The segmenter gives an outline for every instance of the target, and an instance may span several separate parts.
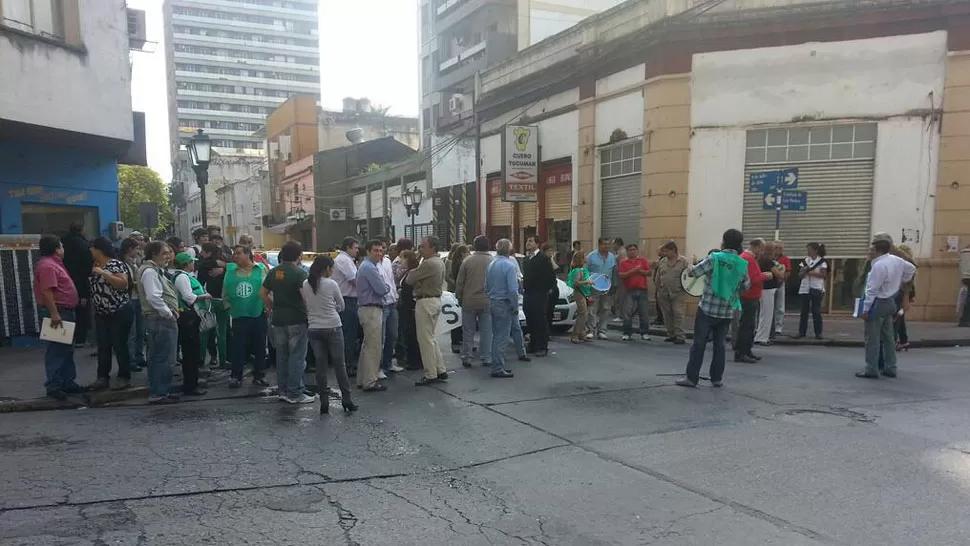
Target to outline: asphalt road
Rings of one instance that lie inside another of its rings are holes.
[[[490,380],[482,367],[466,371],[451,357],[452,380],[439,388],[415,388],[405,376],[392,381],[388,393],[359,396],[360,413],[320,415],[316,406],[293,406],[257,399],[187,403],[166,407],[112,408],[0,415],[0,545],[386,545],[723,545],[956,545],[970,543],[970,377],[970,349],[917,350],[902,356],[899,380],[854,379],[862,354],[860,349],[765,348],[763,364],[728,366],[724,389],[675,387],[665,374],[682,372],[687,348],[654,343],[601,342],[582,346],[554,343],[555,356],[515,366],[515,380]]]

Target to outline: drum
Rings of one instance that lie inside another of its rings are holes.
[[[609,291],[611,287],[611,282],[610,278],[602,274],[595,274],[590,276],[590,279],[593,283],[592,287],[595,291],[604,293]]]
[[[707,282],[707,277],[704,275],[696,277],[689,276],[689,269],[685,269],[682,274],[681,281],[683,289],[690,295],[696,297],[702,296]]]

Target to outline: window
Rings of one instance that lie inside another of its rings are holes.
[[[643,152],[641,140],[623,142],[600,150],[600,175],[601,179],[640,173],[642,169],[642,158]]]
[[[870,159],[875,158],[876,124],[849,124],[825,126],[805,126],[751,130],[747,131],[746,164],[779,163],[859,159]]]
[[[78,0],[1,0],[0,5],[0,25],[37,35],[64,41],[74,45],[80,45],[80,35],[77,14],[79,13]]]

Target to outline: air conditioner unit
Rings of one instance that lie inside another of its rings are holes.
[[[335,119],[332,117],[324,117],[322,121],[323,125],[328,126],[335,124]]]
[[[450,97],[449,104],[449,111],[452,113],[461,113],[464,109],[464,98],[460,95],[454,95]]]
[[[330,209],[330,220],[335,222],[338,221],[347,221],[347,210],[342,208],[338,209]]]
[[[139,10],[127,8],[127,21],[129,41],[129,49],[138,51],[142,51],[147,41],[146,22],[146,14],[144,10]]]

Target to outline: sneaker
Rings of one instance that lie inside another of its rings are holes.
[[[678,386],[686,387],[691,388],[697,388],[697,384],[692,382],[687,377],[683,377],[674,383]]]
[[[229,382],[228,387],[232,389],[237,389],[241,387],[241,380],[237,379],[231,379]]]
[[[389,371],[395,373],[399,373],[405,371],[405,368],[404,368],[400,366],[395,363],[389,368]]]
[[[621,340],[623,341],[627,341],[631,340],[631,336],[626,334],[625,334],[621,336]]]
[[[288,397],[285,399],[287,403],[294,404],[307,404],[314,403],[317,399],[315,396],[311,397],[304,393],[294,397]]]
[[[650,339],[649,335],[645,334],[641,334],[640,339],[643,341],[649,341]]]
[[[254,378],[252,382],[253,385],[262,387],[266,387],[270,386],[270,383],[264,378]]]
[[[602,332],[601,332],[596,336],[601,340],[608,340],[609,338],[607,334]]]
[[[590,333],[588,333],[585,335],[585,339],[589,340],[593,340],[594,338],[594,334]]]
[[[379,380],[385,380],[388,378],[384,371],[382,370],[380,370],[377,377],[378,377]]]

